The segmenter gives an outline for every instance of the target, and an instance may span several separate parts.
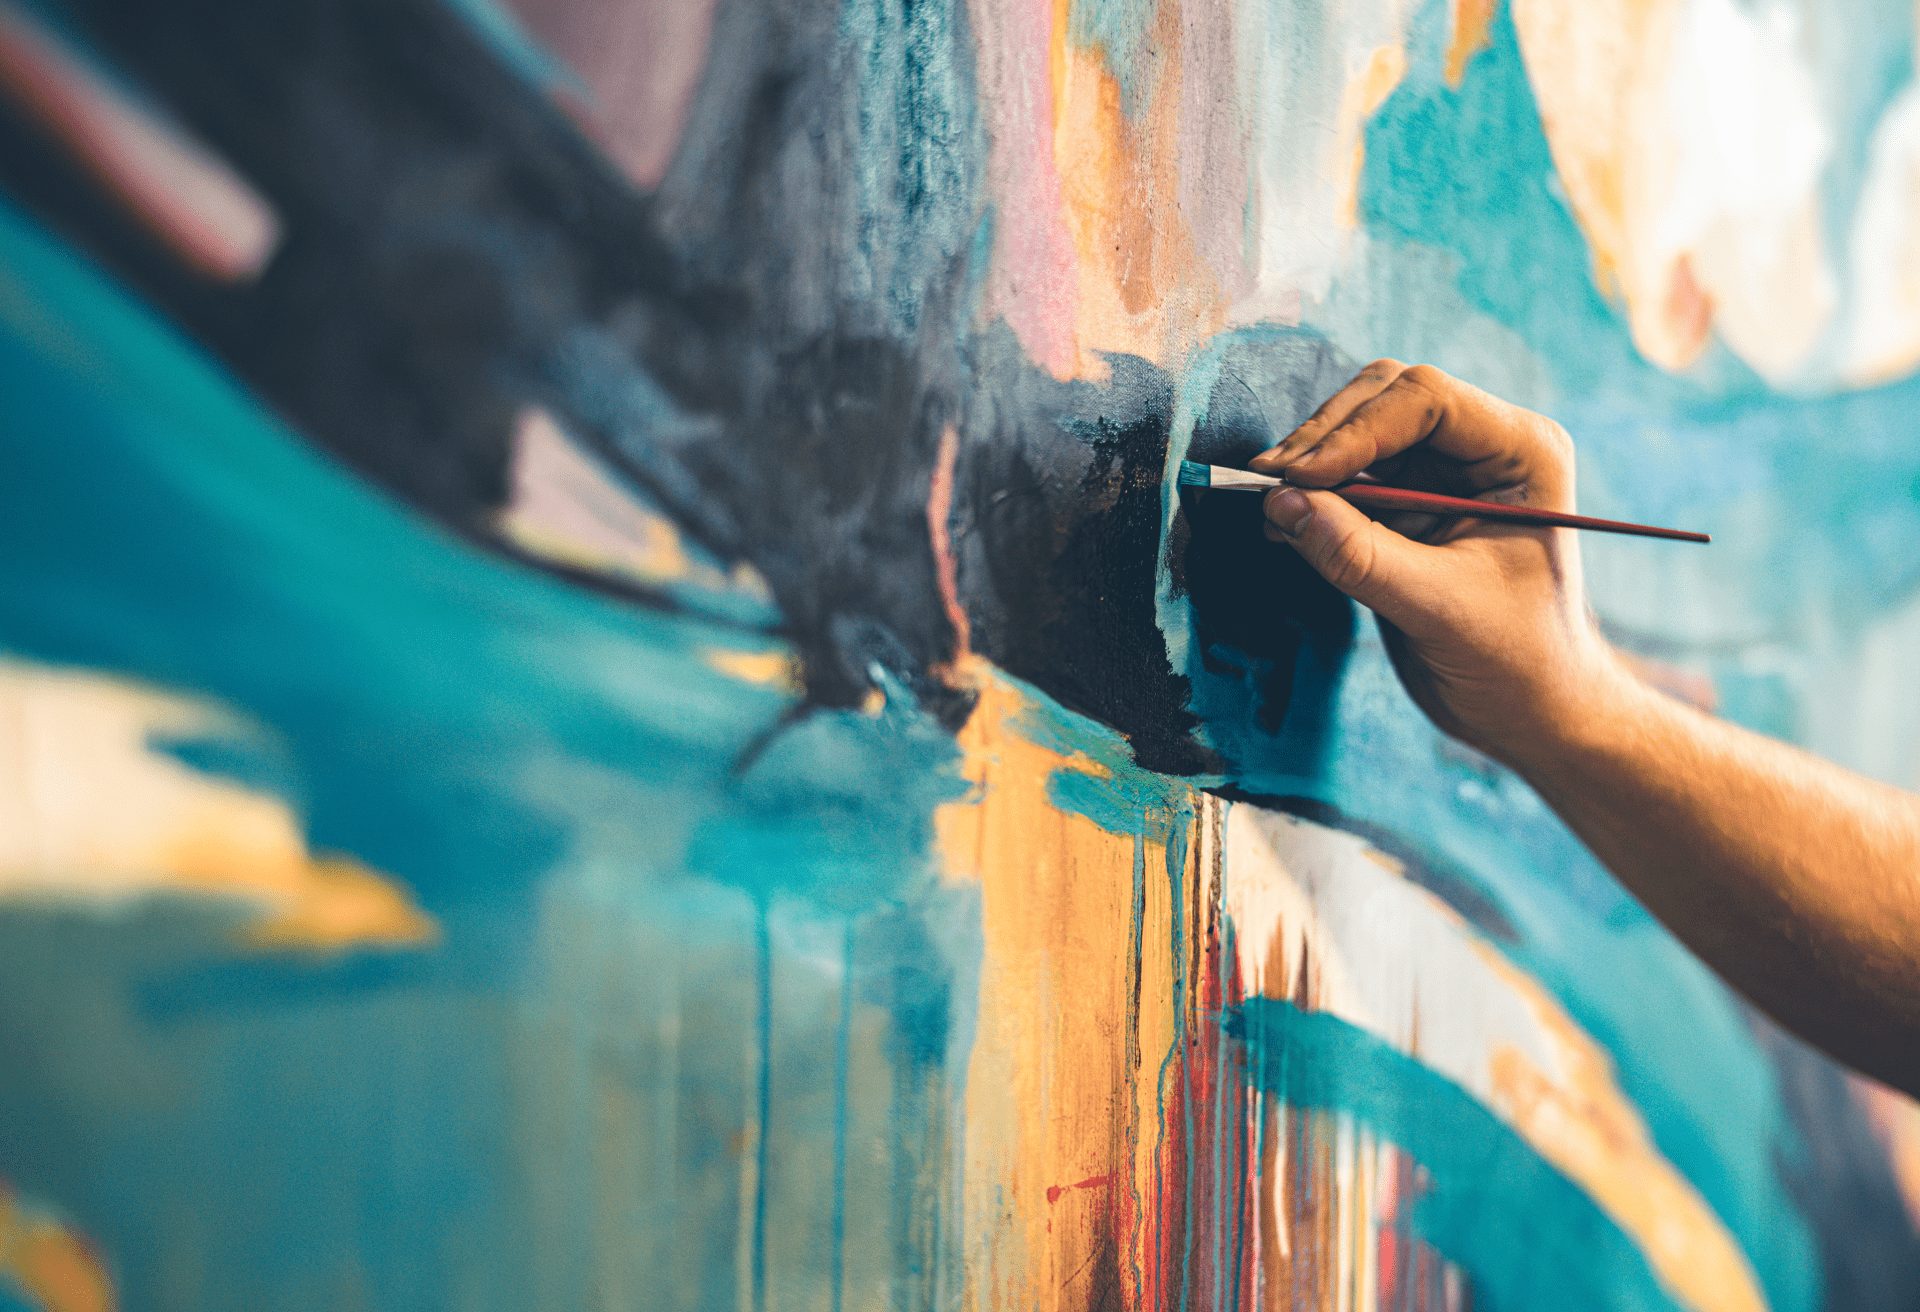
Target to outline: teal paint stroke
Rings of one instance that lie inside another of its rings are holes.
[[[573,94],[584,94],[587,89],[578,77],[533,38],[519,18],[500,0],[444,0],[450,9],[465,19],[475,32],[512,68],[534,85],[564,89]]]
[[[0,487],[0,652],[139,680],[220,708],[217,732],[154,744],[180,761],[288,800],[316,851],[349,853],[402,881],[443,927],[442,943],[422,951],[239,956],[228,937],[241,920],[225,903],[160,899],[116,913],[0,906],[0,1050],[32,1055],[0,1072],[0,1162],[11,1181],[62,1204],[101,1245],[131,1306],[183,1289],[194,1306],[424,1306],[454,1290],[473,1308],[583,1305],[612,1258],[595,1246],[589,1180],[607,1151],[593,1136],[605,1091],[617,1088],[653,1132],[624,1217],[672,1306],[727,1294],[740,1209],[733,1159],[752,1001],[739,976],[755,902],[771,905],[780,984],[773,1041],[778,1122],[768,1256],[769,1304],[823,1291],[832,1113],[813,1068],[838,1023],[843,985],[798,938],[801,927],[884,911],[900,928],[857,990],[897,1047],[941,1073],[928,1097],[947,1099],[946,1068],[963,1069],[978,953],[977,913],[938,895],[930,854],[932,808],[963,791],[953,741],[893,687],[879,713],[821,711],[790,721],[795,695],[722,675],[710,651],[779,652],[751,628],[612,603],[471,548],[394,504],[306,445],[189,343],[18,211],[0,204]],[[848,1234],[867,1234],[888,1174],[863,1157],[848,1163]],[[895,1256],[860,1240],[844,1256],[850,1288],[889,1281]],[[848,1138],[869,1143],[882,1110],[856,1088]],[[821,1243],[779,1227],[818,1216]]]
[[[281,428],[179,337],[152,321],[19,216],[0,210],[0,384],[14,401],[0,471],[16,498],[0,534],[11,567],[0,581],[0,646],[42,660],[113,670],[213,698],[270,730],[270,754],[299,773],[312,841],[403,876],[430,902],[523,882],[564,849],[568,829],[629,797],[662,813],[632,840],[646,870],[692,871],[751,887],[846,890],[848,852],[859,852],[888,885],[925,867],[932,806],[960,792],[955,747],[895,689],[882,715],[820,711],[773,735],[749,769],[732,769],[793,706],[792,694],[731,679],[708,663],[712,650],[771,651],[768,640],[740,630],[603,602],[466,548],[369,491]],[[861,784],[883,768],[896,779],[885,791]],[[768,843],[784,846],[784,861],[765,861]]]
[[[970,63],[958,52],[970,50],[973,39],[964,5],[955,0],[902,4],[897,0],[844,0],[838,16],[848,76],[857,86],[858,137],[845,162],[853,178],[855,213],[846,227],[851,239],[849,283],[886,312],[890,330],[906,340],[930,329],[921,319],[929,310],[945,313],[937,328],[957,341],[965,336],[975,304],[966,296],[940,296],[929,306],[927,289],[942,286],[947,269],[977,260],[975,277],[984,278],[986,249],[979,246],[980,213],[966,199],[978,193],[985,134],[976,116]]]
[[[1053,771],[1047,783],[1049,799],[1056,808],[1085,817],[1113,834],[1146,836],[1166,844],[1177,831],[1184,832],[1183,808],[1190,811],[1191,781],[1145,770],[1136,764],[1123,734],[1068,709],[1043,692],[1012,676],[1000,675],[1022,693],[1025,704],[1012,727],[1034,744],[1071,759],[1072,764]]]
[[[1634,1243],[1587,1195],[1465,1090],[1369,1033],[1327,1013],[1311,1013],[1279,1000],[1261,998],[1245,1002],[1223,1019],[1228,1032],[1246,1045],[1248,1079],[1255,1089],[1291,1106],[1335,1112],[1395,1145],[1425,1168],[1429,1179],[1407,1214],[1408,1228],[1468,1274],[1475,1306],[1505,1312],[1552,1308],[1572,1312],[1621,1312],[1678,1308]]]

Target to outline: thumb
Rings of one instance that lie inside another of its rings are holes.
[[[1336,494],[1288,487],[1275,489],[1266,496],[1263,509],[1270,525],[1330,584],[1400,627],[1409,627],[1435,594],[1435,549],[1413,541],[1375,521]]]

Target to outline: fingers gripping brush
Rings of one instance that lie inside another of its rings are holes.
[[[1416,512],[1448,517],[1471,517],[1494,521],[1560,527],[1708,544],[1709,534],[1623,522],[1561,512],[1444,495],[1356,479],[1327,489],[1364,510]],[[1182,488],[1263,492],[1274,487],[1291,486],[1279,477],[1183,460],[1177,477]]]

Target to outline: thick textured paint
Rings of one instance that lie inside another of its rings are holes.
[[[1076,333],[1073,253],[1063,225],[1064,204],[1060,175],[1053,154],[1055,84],[1050,73],[1056,6],[1037,0],[981,0],[972,7],[980,46],[978,77],[984,94],[988,138],[987,179],[996,207],[992,236],[994,247],[984,299],[984,310],[1009,325],[1027,355],[1057,378],[1070,378],[1080,365]]]
[[[1216,888],[1205,867],[1207,844],[1191,837],[1217,826],[1217,804],[1172,781],[1148,774],[1118,755],[1063,754],[1054,746],[1068,721],[1035,722],[1036,694],[989,675],[977,714],[961,735],[977,794],[941,813],[942,845],[953,873],[980,882],[984,933],[979,1019],[967,1070],[967,1236],[970,1297],[980,1306],[1177,1306],[1183,1270],[1210,1263],[1217,1247],[1209,1191],[1188,1198],[1187,1145],[1200,1142],[1183,1109],[1200,1088],[1190,1071],[1184,1035],[1205,1033],[1214,995],[1193,992],[1183,944],[1205,935]],[[1092,780],[1100,822],[1055,804],[1066,777]],[[1107,878],[1116,863],[1135,863],[1133,887]]]
[[[1399,52],[1414,4],[1409,0],[1354,6],[1243,6],[1248,25],[1238,93],[1248,103],[1250,172],[1247,222],[1251,284],[1230,309],[1232,324],[1301,323],[1352,259],[1357,164],[1362,157],[1366,124],[1378,90],[1397,81],[1394,72],[1405,64]]]
[[[285,226],[255,282],[216,287],[120,202],[47,123],[0,103],[0,384],[10,399],[0,644],[233,710],[257,735],[158,743],[168,765],[272,800],[288,844],[389,871],[442,930],[431,951],[238,954],[204,898],[146,899],[120,916],[0,906],[0,1126],[0,1168],[98,1234],[132,1306],[801,1306],[1464,1307],[1669,1294],[1701,1306],[1903,1305],[1913,1223],[1857,1101],[1827,1068],[1783,1053],[1578,852],[1525,789],[1412,720],[1371,627],[1259,536],[1251,509],[1181,502],[1165,475],[1188,452],[1237,461],[1289,427],[1359,359],[1425,356],[1563,416],[1584,441],[1583,501],[1626,518],[1704,522],[1728,547],[1695,564],[1594,549],[1594,599],[1624,640],[1715,685],[1726,714],[1845,753],[1899,738],[1920,526],[1910,508],[1912,382],[1836,397],[1818,388],[1902,369],[1900,90],[1914,63],[1906,25],[1690,1],[1642,52],[1695,127],[1751,102],[1753,79],[1688,84],[1675,69],[1786,70],[1766,124],[1830,148],[1809,191],[1803,149],[1774,182],[1814,207],[1840,300],[1820,333],[1727,296],[1728,272],[1780,227],[1772,193],[1718,195],[1706,238],[1686,188],[1628,205],[1653,298],[1616,306],[1591,276],[1604,244],[1582,168],[1664,178],[1643,127],[1592,146],[1562,112],[1607,51],[1556,45],[1515,6],[717,0],[668,13],[646,0],[526,0],[511,9],[573,69],[546,57],[491,0],[41,2],[32,20],[207,147]],[[1233,846],[1265,796],[1412,860],[1320,872],[1318,921],[1287,873]],[[1272,1043],[1227,1034],[1250,980],[1316,1014]],[[1681,356],[1708,333],[1684,377],[1635,354],[1648,314]],[[1713,163],[1740,184],[1752,133]]]
[[[1457,88],[1466,76],[1466,70],[1473,57],[1490,44],[1489,30],[1498,0],[1449,0],[1452,16],[1452,31],[1446,51],[1445,75],[1449,84]]]

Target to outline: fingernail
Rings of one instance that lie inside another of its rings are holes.
[[[1258,472],[1270,472],[1282,459],[1285,453],[1285,442],[1253,457],[1248,461],[1248,467]]]
[[[1268,520],[1289,537],[1297,536],[1311,517],[1313,504],[1305,494],[1295,488],[1281,488],[1268,493],[1264,503],[1264,512]]]

